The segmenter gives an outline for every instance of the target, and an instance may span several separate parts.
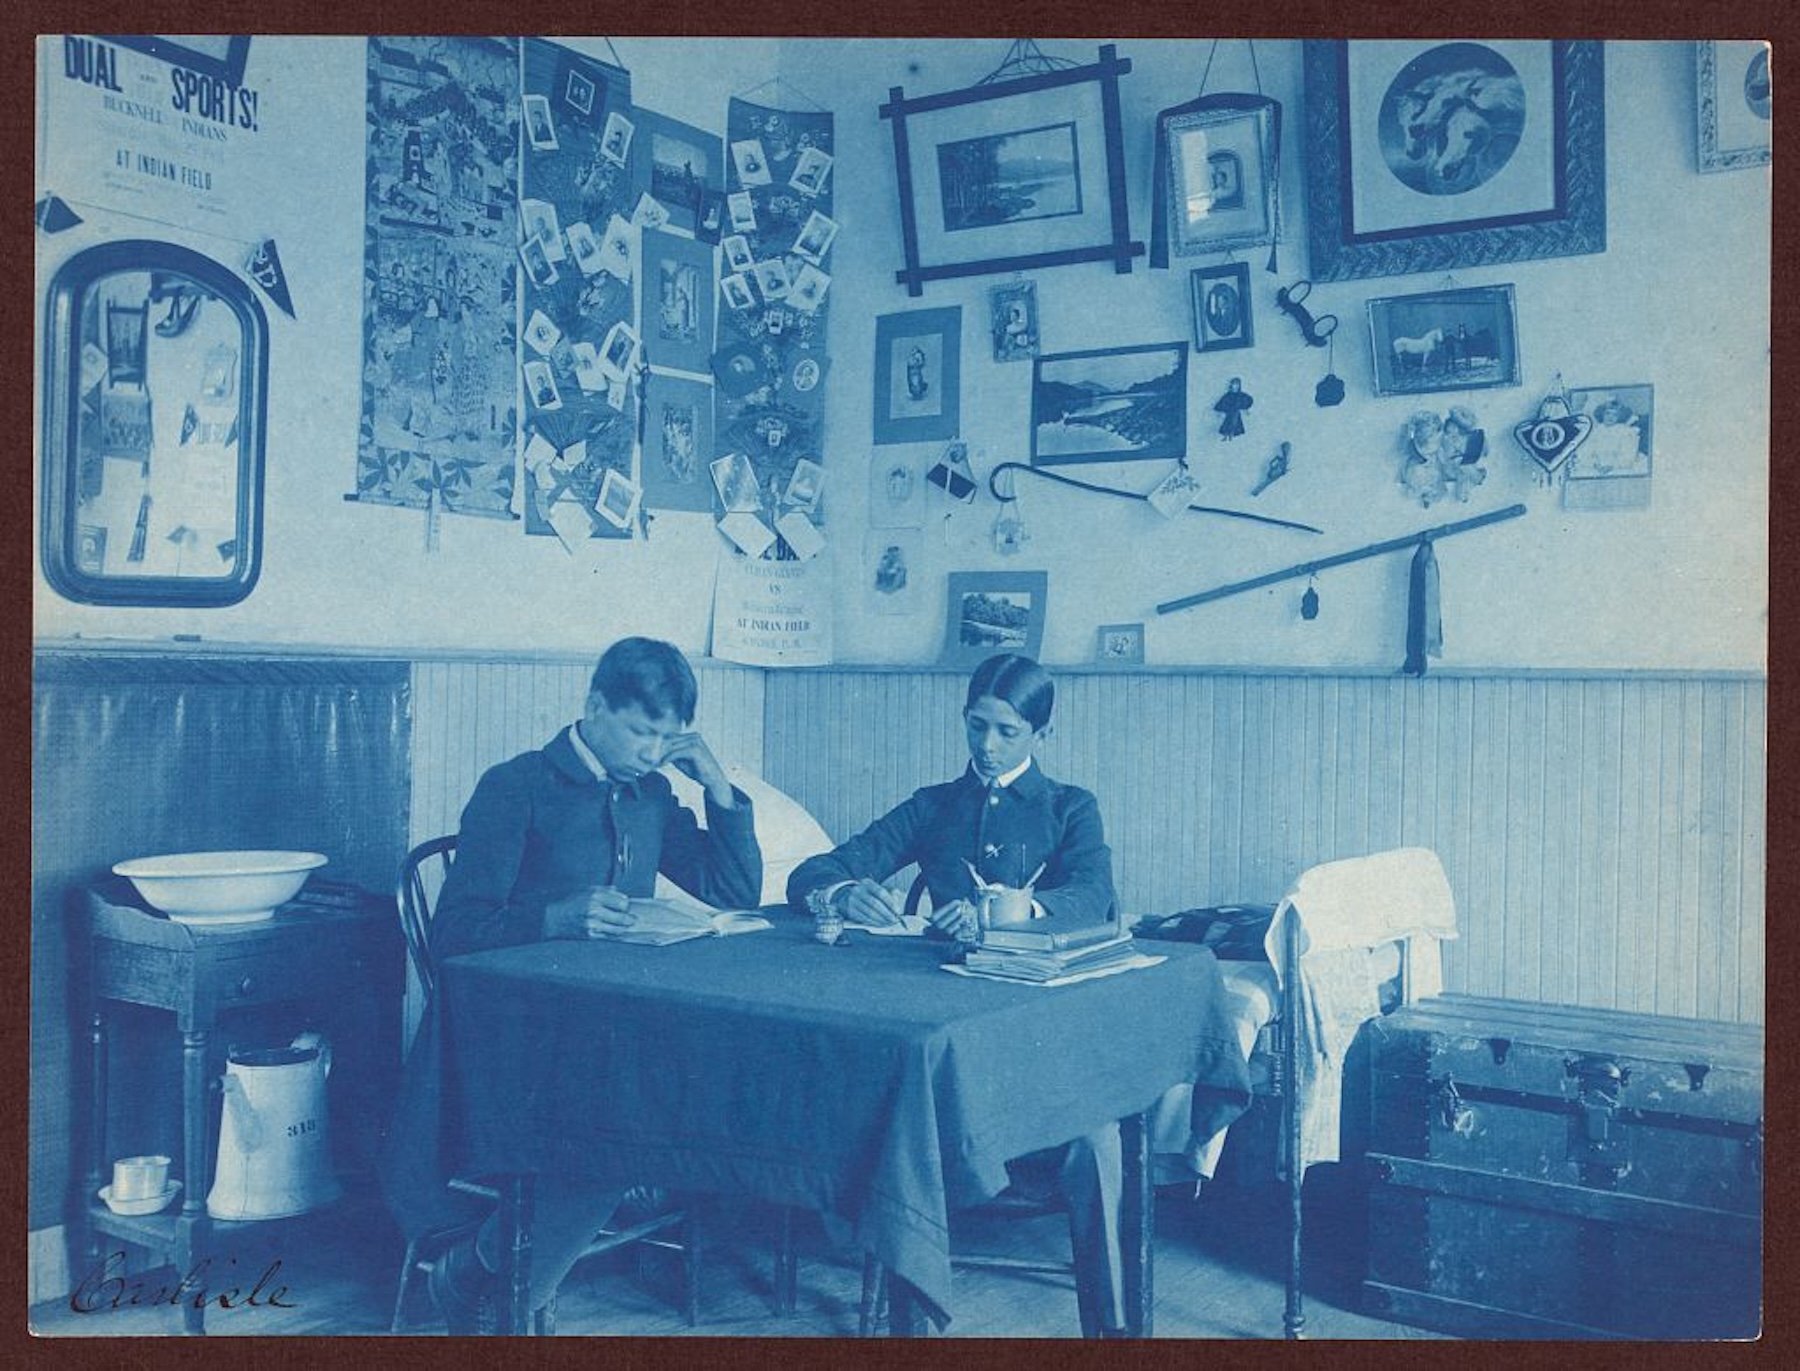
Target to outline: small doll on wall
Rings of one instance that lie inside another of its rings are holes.
[[[1241,378],[1231,377],[1227,390],[1212,407],[1223,416],[1219,430],[1222,438],[1227,441],[1245,433],[1244,414],[1254,403],[1253,397],[1243,390]]]

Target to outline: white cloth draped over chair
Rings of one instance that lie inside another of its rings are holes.
[[[1282,950],[1291,922],[1297,928],[1298,983],[1283,999],[1293,1012],[1292,1031],[1297,1035],[1297,1079],[1293,1084],[1300,1116],[1300,1167],[1337,1159],[1344,1056],[1362,1023],[1379,1014],[1378,981],[1368,950],[1392,941],[1401,944],[1404,996],[1408,1001],[1443,990],[1438,940],[1457,937],[1454,901],[1441,861],[1429,848],[1403,848],[1318,865],[1305,871],[1277,907],[1264,943],[1279,982],[1285,971]]]

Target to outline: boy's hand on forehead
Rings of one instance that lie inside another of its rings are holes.
[[[704,786],[714,804],[724,808],[731,808],[734,804],[733,791],[722,767],[699,732],[689,731],[672,736],[665,748],[661,764],[674,766],[691,779]]]

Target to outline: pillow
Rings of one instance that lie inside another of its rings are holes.
[[[806,858],[831,850],[835,845],[826,832],[798,802],[738,764],[722,764],[729,781],[752,800],[755,830],[763,861],[762,905],[785,904],[787,880],[795,867]],[[672,766],[664,770],[677,800],[695,812],[703,829],[706,823],[703,787]],[[692,900],[660,872],[656,881],[657,898]]]

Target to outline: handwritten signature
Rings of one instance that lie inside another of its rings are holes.
[[[110,1253],[85,1274],[69,1296],[70,1309],[78,1315],[135,1307],[191,1305],[196,1309],[296,1308],[286,1284],[274,1284],[282,1263],[273,1259],[247,1291],[241,1283],[212,1289],[208,1276],[213,1259],[202,1258],[174,1283],[150,1285],[145,1280],[123,1274],[125,1252],[121,1250]]]

